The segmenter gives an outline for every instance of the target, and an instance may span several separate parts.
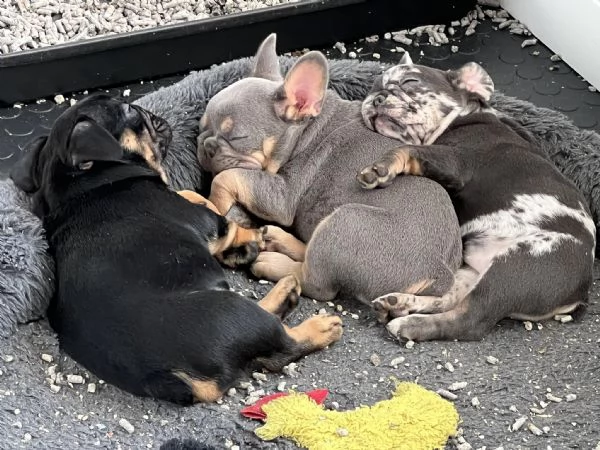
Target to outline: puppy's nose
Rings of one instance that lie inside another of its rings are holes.
[[[206,152],[212,157],[217,151],[219,147],[216,137],[209,137],[204,140],[203,144]]]
[[[373,105],[377,107],[378,106],[383,105],[381,104],[385,103],[387,97],[383,94],[378,94],[373,100]]]

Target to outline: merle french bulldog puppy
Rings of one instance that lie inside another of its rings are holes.
[[[437,181],[451,194],[461,226],[464,265],[457,273],[454,287],[445,296],[424,296],[400,291],[380,297],[374,303],[382,318],[391,320],[386,327],[397,337],[417,340],[444,339],[480,339],[500,320],[508,317],[523,320],[545,320],[557,314],[568,314],[585,305],[592,280],[595,240],[595,227],[584,198],[574,185],[562,175],[527,131],[510,119],[500,117],[487,105],[495,87],[490,77],[479,65],[470,62],[457,70],[444,71],[413,64],[408,57],[405,63],[386,70],[364,102],[362,112],[366,125],[381,134],[398,140],[404,144],[377,159],[358,174],[358,181],[366,189],[389,186],[404,178],[397,175],[421,176]]]
[[[221,213],[226,214],[237,204],[262,219],[291,229],[293,235],[275,226],[268,226],[265,236],[267,251],[261,252],[252,267],[254,275],[275,281],[292,272],[298,277],[305,295],[323,301],[330,300],[341,294],[356,298],[370,305],[373,298],[393,290],[431,295],[444,295],[454,283],[454,273],[462,262],[461,244],[458,222],[448,194],[436,183],[421,177],[404,177],[387,190],[365,191],[355,181],[356,170],[397,146],[397,141],[371,131],[362,122],[360,102],[344,101],[332,91],[328,91],[328,64],[322,53],[310,52],[299,59],[283,79],[275,47],[276,35],[271,35],[262,44],[257,53],[252,74],[223,90],[211,99],[200,124],[198,156],[204,168],[214,173],[210,199]]]

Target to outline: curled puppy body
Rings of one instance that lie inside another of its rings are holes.
[[[271,35],[259,46],[251,75],[218,92],[209,102],[200,124],[201,132],[198,142],[198,157],[203,168],[215,174],[212,184],[210,198],[220,212],[229,216],[236,206],[240,206],[258,218],[287,228],[293,235],[273,226],[267,226],[266,241],[267,251],[262,252],[251,268],[256,276],[276,281],[290,272],[299,277],[304,294],[323,302],[344,294],[370,305],[372,299],[391,290],[403,290],[441,295],[451,287],[454,273],[462,259],[459,226],[449,196],[437,183],[418,177],[406,177],[388,190],[365,192],[355,183],[355,174],[358,169],[397,145],[396,141],[371,131],[362,122],[360,102],[345,101],[328,88],[328,62],[320,52],[311,52],[300,58],[284,77],[281,72],[275,47],[276,35]]]
[[[428,177],[442,184],[451,195],[461,226],[464,266],[457,272],[452,290],[442,297],[420,296],[400,292],[382,296],[374,301],[374,306],[392,334],[402,338],[418,340],[441,339],[480,339],[501,319],[544,320],[556,314],[567,314],[586,304],[592,279],[596,230],[584,197],[554,166],[531,136],[511,119],[499,116],[487,104],[493,92],[493,82],[483,68],[472,62],[457,70],[443,71],[406,62],[385,72],[363,103],[363,117],[367,126],[384,135],[398,139],[404,144],[362,170],[358,176],[359,183],[366,189],[389,186],[397,175],[412,175]]]
[[[231,266],[252,263],[263,245],[263,230],[240,228],[212,210],[212,205],[196,193],[184,192],[178,195],[167,187],[161,164],[167,150],[170,132],[165,122],[142,109],[106,95],[95,95],[82,100],[59,117],[48,135],[33,142],[29,151],[17,164],[11,175],[17,186],[32,194],[35,210],[42,217],[51,251],[56,261],[57,290],[48,311],[49,322],[57,333],[61,348],[97,376],[133,394],[153,397],[181,404],[217,400],[254,361],[275,371],[300,356],[330,345],[341,336],[341,320],[334,316],[316,316],[293,328],[286,328],[280,321],[297,303],[300,291],[297,279],[287,276],[258,304],[230,290],[220,263]]]

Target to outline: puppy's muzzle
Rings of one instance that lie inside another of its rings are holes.
[[[198,159],[202,168],[214,174],[219,173],[227,169],[237,168],[253,170],[263,170],[262,163],[250,155],[235,149],[224,139],[217,135],[212,135],[211,131],[206,131],[198,136]]]
[[[152,141],[156,143],[161,159],[165,158],[172,139],[172,129],[166,120],[153,114],[146,110],[136,105],[131,104],[130,106],[138,112],[142,118]]]

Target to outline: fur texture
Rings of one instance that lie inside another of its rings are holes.
[[[28,212],[25,198],[10,181],[0,181],[0,222],[2,226],[0,241],[1,268],[0,273],[0,335],[6,336],[14,330],[16,323],[23,323],[37,318],[46,307],[53,289],[52,262],[45,252],[47,245],[43,237],[39,220]],[[173,140],[165,166],[175,189],[197,189],[205,193],[210,186],[210,179],[201,170],[196,158],[198,122],[209,99],[221,89],[244,77],[251,68],[251,58],[243,58],[206,70],[193,73],[178,83],[149,94],[135,103],[167,119],[173,130]],[[492,96],[491,106],[510,115],[541,140],[541,145],[559,169],[580,188],[589,203],[597,227],[600,222],[600,186],[596,182],[600,177],[600,135],[592,131],[580,130],[563,114],[549,109],[537,107],[529,102],[496,93]],[[363,99],[370,91],[374,77],[382,73],[382,64],[374,62],[361,62],[354,60],[332,60],[330,64],[330,87],[345,99]],[[282,56],[281,63],[284,72],[290,68],[295,59]]]
[[[16,188],[11,180],[2,180],[0,184],[0,336],[7,337],[16,329],[16,325],[40,318],[44,314],[54,288],[53,277],[53,262],[47,253],[47,246],[41,223],[38,218],[31,213],[29,200],[23,192]]]

